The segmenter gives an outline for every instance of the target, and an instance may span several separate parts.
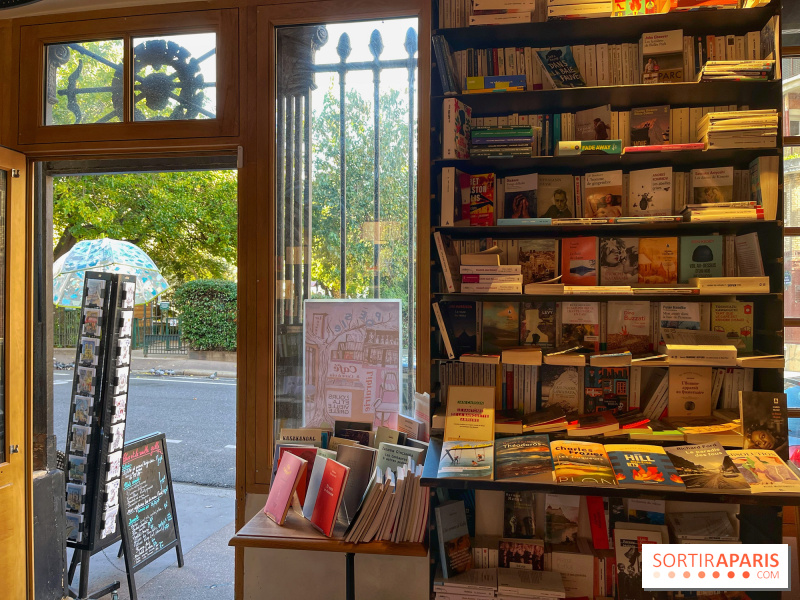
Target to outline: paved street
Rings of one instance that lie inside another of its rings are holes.
[[[233,487],[235,482],[235,409],[236,379],[213,379],[198,377],[162,377],[135,375],[130,377],[126,439],[131,439],[157,431],[166,433],[172,477],[175,481],[222,487]],[[71,386],[73,371],[54,371],[54,432],[57,436],[57,449],[64,451],[66,437]]]

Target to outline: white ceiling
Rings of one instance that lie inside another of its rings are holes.
[[[64,13],[111,8],[116,8],[185,2],[185,0],[60,0],[41,0],[25,6],[8,9],[0,9],[0,20],[5,19],[60,13]]]

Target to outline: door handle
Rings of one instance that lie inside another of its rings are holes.
[[[15,454],[19,453],[19,446],[17,445],[10,445],[9,450],[9,454]]]

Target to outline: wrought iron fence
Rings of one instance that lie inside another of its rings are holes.
[[[79,333],[81,313],[80,309],[69,309],[62,307],[54,307],[53,320],[53,345],[57,348],[76,348],[79,337]]]
[[[352,50],[349,34],[342,33],[335,48],[340,61],[329,64],[315,64],[314,54],[328,42],[328,29],[323,26],[281,28],[277,39],[276,171],[276,203],[277,303],[276,319],[279,330],[302,324],[303,300],[311,296],[310,265],[310,250],[312,246],[312,198],[311,179],[312,137],[311,93],[315,90],[314,75],[318,73],[334,73],[338,75],[339,118],[338,123],[339,154],[340,218],[339,243],[339,297],[347,298],[347,222],[355,217],[348,214],[346,126],[348,122],[347,97],[347,74],[357,72],[371,72],[373,81],[373,217],[376,224],[381,221],[380,182],[381,178],[380,131],[381,120],[380,107],[382,73],[388,69],[402,69],[406,72],[408,88],[408,136],[404,142],[408,155],[408,229],[409,251],[407,268],[408,288],[405,321],[406,328],[407,373],[414,373],[415,290],[416,168],[416,138],[415,81],[417,65],[417,34],[414,28],[407,29],[404,45],[406,57],[399,59],[381,59],[385,47],[379,30],[372,31],[369,44],[371,61],[347,62]],[[376,235],[373,248],[373,275],[371,297],[380,298],[380,235]],[[405,380],[407,398],[413,397],[413,376]]]
[[[144,356],[151,354],[188,354],[188,345],[183,341],[181,331],[181,321],[179,317],[170,317],[157,320],[140,320],[137,334],[144,351]]]

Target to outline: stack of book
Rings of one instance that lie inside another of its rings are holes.
[[[500,265],[500,254],[465,254],[461,256],[461,293],[499,293],[522,294],[522,278],[521,265]]]
[[[764,209],[755,202],[750,201],[740,202],[708,203],[687,204],[681,213],[686,221],[698,222],[709,221],[739,221],[764,220]]]
[[[469,17],[469,26],[520,23],[528,23],[533,21],[533,14],[536,10],[536,4],[534,0],[473,0],[472,5],[472,13]]]
[[[494,599],[497,588],[497,568],[478,568],[468,570],[457,575],[447,578],[440,572],[435,575],[433,587],[436,598],[467,598],[477,600],[488,599]]]
[[[532,153],[532,146],[534,139],[534,129],[530,126],[508,126],[504,127],[476,127],[472,129],[469,155],[474,158],[487,157],[495,158],[500,157],[512,157],[521,156],[530,157]]]
[[[520,568],[498,568],[498,580],[497,599],[530,599],[535,600],[566,597],[565,589],[561,574],[553,571],[537,571]]]
[[[526,89],[526,75],[522,74],[516,75],[505,75],[485,76],[467,77],[465,93],[473,94],[478,93],[523,91]]]
[[[774,72],[775,60],[709,60],[703,67],[697,77],[697,81],[737,80],[768,80],[772,78]]]
[[[581,18],[587,18],[608,17],[612,16],[612,2],[609,0],[547,0],[548,7],[547,18],[552,19]]]
[[[778,113],[775,109],[749,110],[731,112],[709,112],[698,123],[696,132],[698,141],[704,142],[707,149],[744,148],[768,148],[775,147],[778,130]]]

